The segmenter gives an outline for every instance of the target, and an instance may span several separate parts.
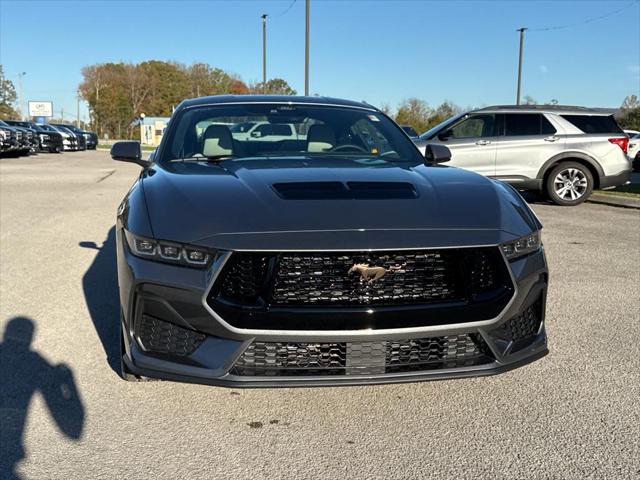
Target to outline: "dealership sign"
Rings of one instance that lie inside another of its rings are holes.
[[[53,117],[53,111],[52,102],[48,101],[29,101],[28,103],[29,117]]]

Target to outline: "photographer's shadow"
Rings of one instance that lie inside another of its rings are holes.
[[[79,396],[72,371],[64,364],[52,365],[37,351],[30,349],[35,329],[34,321],[26,317],[15,317],[10,320],[6,326],[0,348],[0,479],[20,479],[15,470],[17,463],[26,456],[23,444],[24,428],[30,402],[33,396],[39,392],[42,396],[54,421],[62,433],[70,439],[78,440],[82,433],[85,415],[83,405]]]
[[[106,354],[107,362],[114,372],[119,373],[120,363],[120,347],[119,328],[120,316],[116,256],[115,227],[111,227],[101,248],[94,242],[83,241],[78,244],[82,247],[97,250],[97,253],[91,265],[84,275],[82,282],[86,303],[94,326]]]

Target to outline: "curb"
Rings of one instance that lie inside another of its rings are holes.
[[[635,209],[640,210],[640,199],[637,199],[628,197],[612,195],[594,193],[589,198],[587,202],[617,207]]]

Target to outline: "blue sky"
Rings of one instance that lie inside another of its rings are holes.
[[[393,1],[311,0],[311,93],[341,97],[395,106],[401,99],[416,96],[434,106],[447,99],[465,107],[513,102],[515,98],[518,37],[516,27],[531,27],[525,38],[523,78],[523,93],[543,102],[555,98],[562,103],[595,106],[618,106],[627,94],[640,95],[640,1]],[[184,63],[202,61],[238,74],[247,82],[261,79],[261,13],[268,13],[268,77],[283,77],[300,93],[304,87],[304,0],[259,1],[99,0],[70,1],[0,0],[0,59],[7,77],[17,85],[17,73],[24,72],[25,100],[53,100],[56,113],[64,106],[65,116],[75,117],[75,94],[83,65],[111,61],[136,62],[149,59],[173,60]],[[575,24],[570,28],[542,31],[532,29]],[[621,13],[584,23],[627,6]]]

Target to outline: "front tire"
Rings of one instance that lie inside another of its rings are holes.
[[[593,176],[587,167],[577,162],[563,162],[553,168],[547,178],[545,186],[547,194],[552,202],[562,206],[575,206],[585,201],[592,193],[594,186],[594,181]]]

